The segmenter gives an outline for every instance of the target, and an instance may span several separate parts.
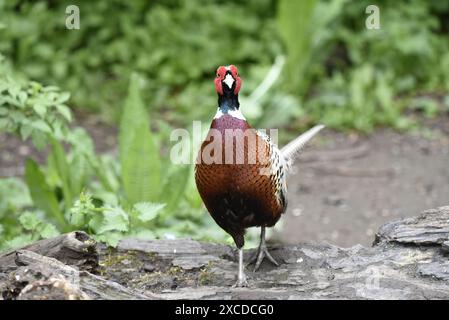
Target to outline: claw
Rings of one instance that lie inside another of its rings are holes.
[[[261,247],[260,246],[255,256],[251,258],[250,262],[246,265],[248,266],[254,263],[255,263],[255,268],[254,266],[253,272],[256,272],[259,268],[264,258],[267,257],[274,265],[279,266],[279,263],[272,257],[267,248],[264,244],[261,249]]]
[[[244,276],[243,279],[241,279],[239,278],[235,284],[233,286],[234,288],[243,287],[248,287],[248,283],[246,279],[246,276]]]
[[[261,238],[259,246],[256,255],[252,257],[250,261],[247,265],[248,266],[252,264],[252,263],[256,263],[253,271],[256,272],[259,268],[264,258],[267,257],[274,265],[279,266],[279,263],[272,257],[267,248],[265,242],[265,228],[263,225],[261,228]]]
[[[263,246],[259,252],[257,256],[254,260],[255,260],[255,266],[253,270],[253,272],[256,272],[259,268],[264,258],[267,257],[274,265],[279,266],[279,264],[271,255],[267,249],[266,246]]]

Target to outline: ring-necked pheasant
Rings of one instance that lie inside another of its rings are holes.
[[[201,146],[195,169],[195,179],[198,190],[207,209],[217,224],[232,236],[239,251],[239,268],[237,286],[243,286],[247,285],[243,262],[244,231],[247,227],[261,226],[260,242],[255,260],[255,272],[258,268],[265,256],[274,264],[279,265],[268,252],[265,242],[265,228],[274,226],[286,209],[287,205],[286,194],[287,190],[286,181],[286,174],[293,161],[307,142],[325,126],[319,124],[295,139],[280,150],[270,139],[267,135],[251,128],[240,110],[238,95],[242,82],[234,65],[220,66],[217,70],[215,81],[215,87],[218,94],[218,110],[212,122],[208,135]]]

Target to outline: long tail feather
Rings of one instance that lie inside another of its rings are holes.
[[[316,125],[293,140],[281,149],[281,152],[285,160],[286,160],[290,165],[293,161],[300,153],[309,140],[310,140],[321,130],[326,126],[322,125]]]

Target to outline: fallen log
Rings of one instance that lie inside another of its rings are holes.
[[[277,268],[265,261],[258,272],[247,271],[249,288],[233,288],[237,267],[235,250],[229,246],[183,239],[146,241],[135,239],[122,240],[115,250],[96,243],[84,232],[71,233],[54,238],[40,241],[32,245],[0,255],[0,291],[3,299],[449,299],[449,206],[426,211],[416,218],[409,218],[387,223],[379,229],[372,247],[357,245],[347,249],[327,244],[274,245],[269,248],[275,259],[282,263]],[[254,250],[247,250],[244,255],[249,258]]]

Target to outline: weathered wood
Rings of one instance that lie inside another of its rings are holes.
[[[419,245],[444,245],[445,248],[449,239],[449,206],[428,210],[417,217],[409,218],[388,223],[382,226],[376,236],[376,242],[380,242],[384,241],[404,244]]]
[[[113,281],[107,280],[99,276],[90,273],[83,270],[80,274],[80,287],[91,299],[108,300],[149,300],[158,298],[150,293],[144,294],[136,290],[130,289],[123,286]]]
[[[54,258],[68,265],[76,266],[81,269],[91,271],[98,266],[98,254],[96,244],[96,242],[83,231],[75,231],[55,237],[54,238],[41,240],[21,248],[24,250],[35,252],[41,255]],[[15,262],[15,250],[12,250],[0,255],[0,274],[4,273],[10,269],[14,269],[16,267]]]
[[[59,261],[53,258],[43,256],[34,252],[26,250],[19,250],[12,254],[17,268],[15,271],[10,273],[7,281],[0,285],[4,298],[29,299],[88,299],[87,295],[83,293],[77,285],[77,281],[79,272],[78,270]]]
[[[18,267],[15,272],[11,273],[7,282],[0,286],[3,292],[3,296],[7,298],[28,299],[108,299],[150,299],[155,297],[142,294],[134,290],[125,287],[117,283],[107,280],[86,271],[81,271],[76,267],[67,265],[54,258],[46,257],[31,251],[25,250],[20,250],[15,252],[15,262]]]
[[[4,298],[63,299],[291,299],[449,299],[449,260],[447,249],[449,238],[449,206],[427,211],[418,217],[391,222],[381,227],[377,234],[374,246],[369,248],[358,245],[350,248],[341,248],[327,244],[303,244],[291,246],[277,245],[270,247],[271,254],[282,264],[277,268],[265,261],[257,273],[247,270],[249,288],[233,288],[237,267],[235,250],[229,246],[186,240],[161,240],[147,241],[128,239],[121,241],[116,249],[109,249],[100,244],[95,246],[99,263],[77,273],[77,262],[63,254],[57,254],[52,250],[46,250],[42,243],[0,256],[0,290]],[[46,241],[54,248],[58,247],[56,238]],[[245,250],[247,261],[254,250]],[[81,260],[93,261],[82,254]],[[46,252],[54,257],[45,257]],[[59,237],[59,241],[64,241],[65,237]]]

